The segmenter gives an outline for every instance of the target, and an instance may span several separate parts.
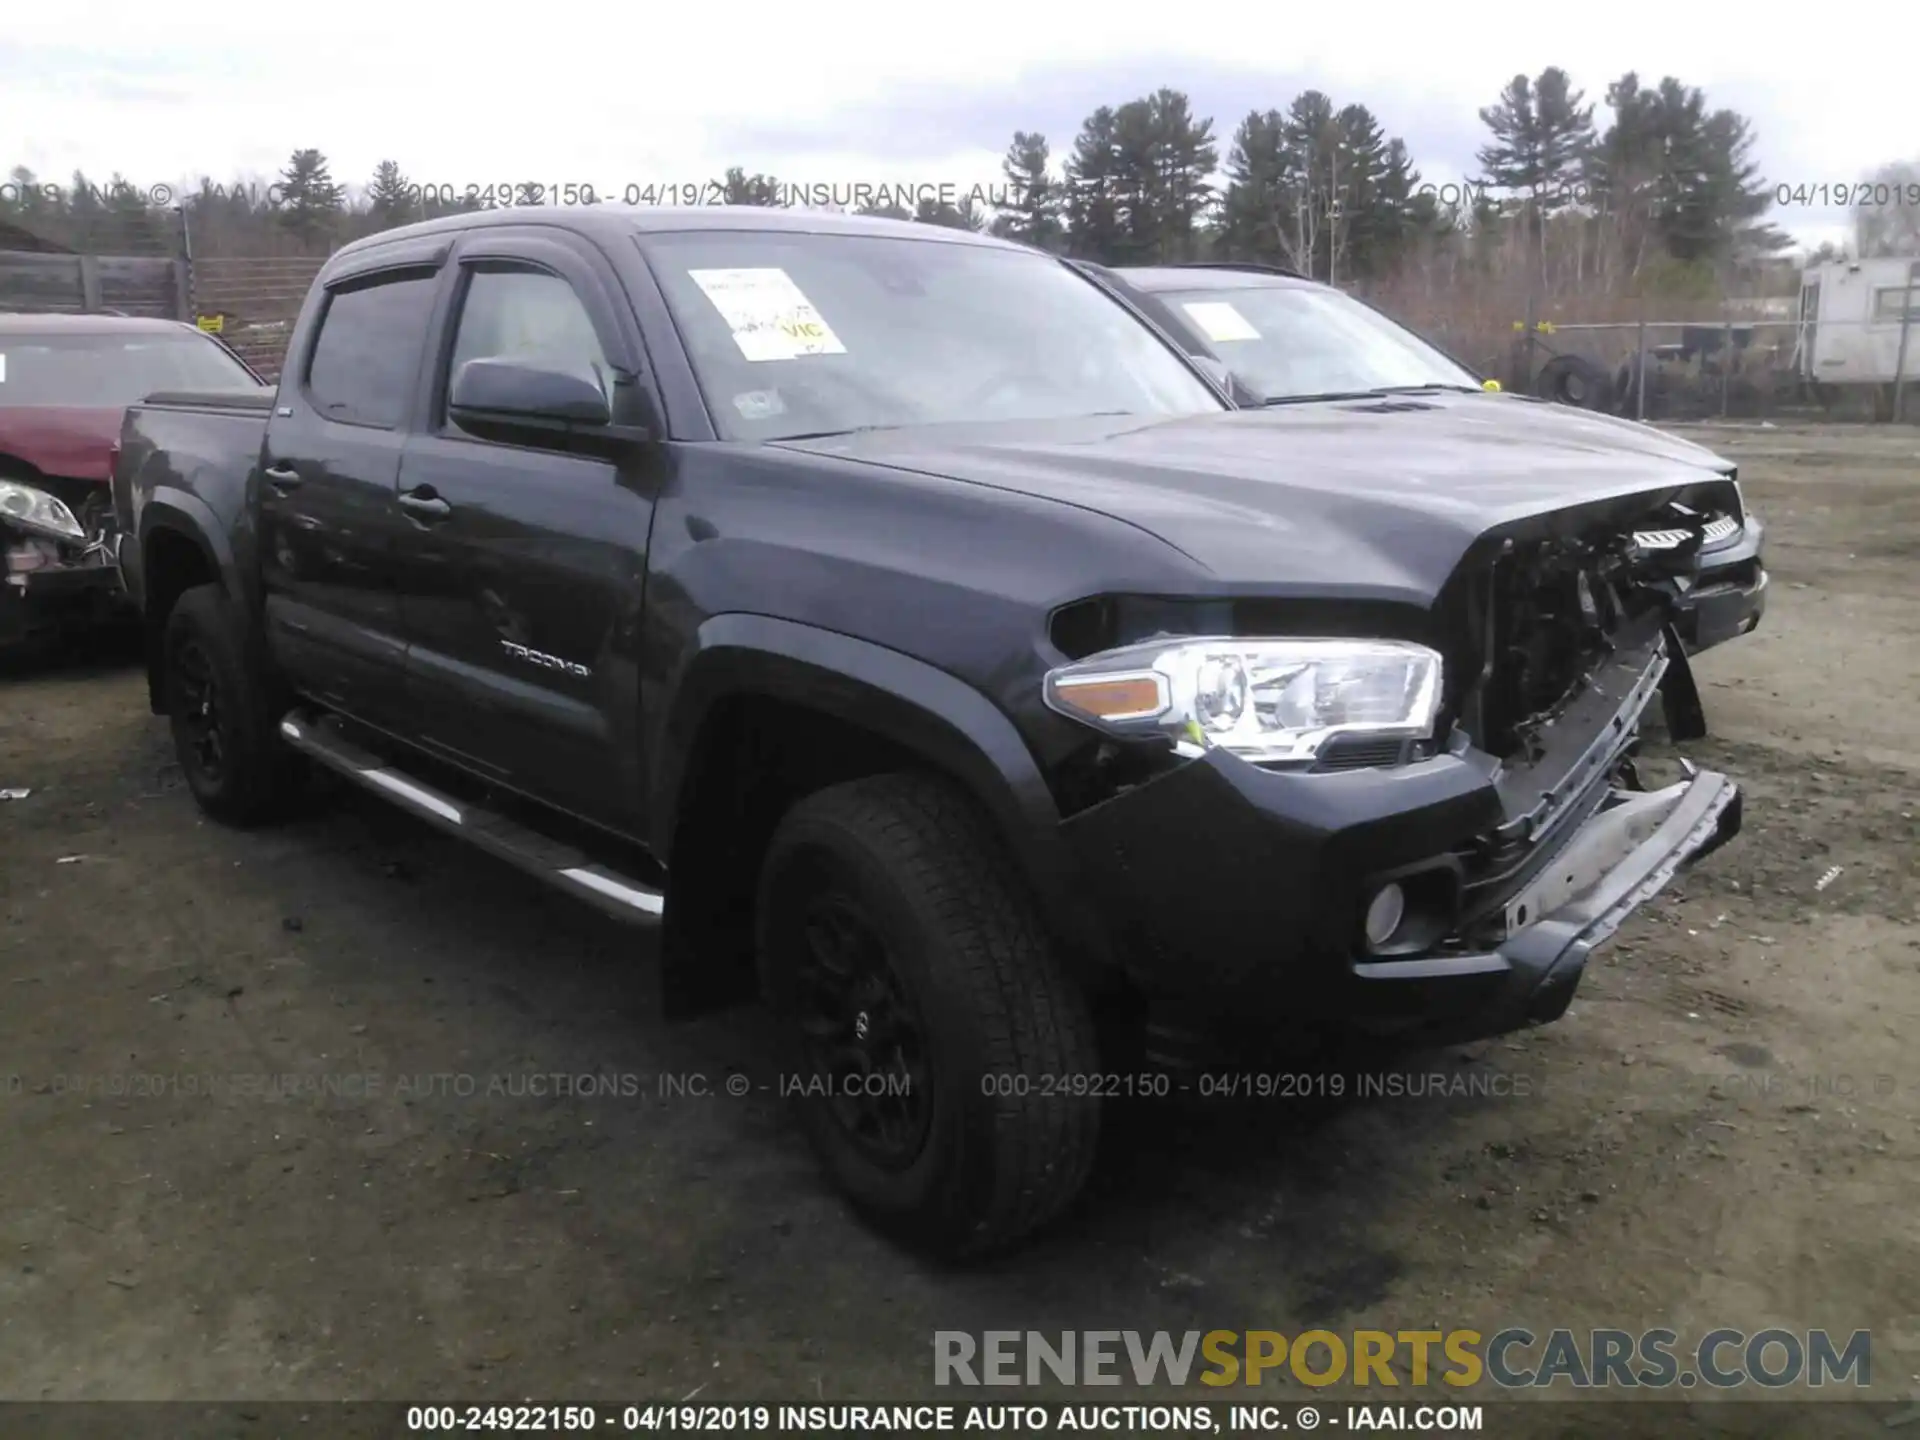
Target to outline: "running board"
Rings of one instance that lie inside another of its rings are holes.
[[[300,752],[443,829],[627,923],[646,924],[659,919],[666,899],[661,891],[596,863],[592,858],[493,811],[439,791],[345,739],[326,722],[295,709],[279,721],[280,736]]]

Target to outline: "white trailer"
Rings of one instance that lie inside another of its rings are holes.
[[[1911,392],[1920,380],[1920,258],[1888,257],[1823,264],[1803,270],[1794,372],[1823,401],[1865,393],[1877,417],[1891,415],[1896,388]]]

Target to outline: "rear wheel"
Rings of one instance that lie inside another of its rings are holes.
[[[945,1258],[971,1257],[1011,1245],[1064,1210],[1086,1182],[1099,1132],[1099,1100],[1072,1082],[1096,1069],[1095,1033],[1081,994],[1062,972],[1040,924],[984,820],[964,795],[932,777],[890,774],[833,787],[803,800],[783,820],[770,847],[760,885],[757,942],[763,985],[784,1039],[783,1085],[795,1095],[803,1128],[833,1179],[877,1228]]]
[[[267,689],[248,665],[230,604],[218,586],[203,585],[182,593],[167,619],[164,634],[164,693],[178,761],[200,808],[216,818],[235,825],[255,824],[279,814],[297,790],[301,771],[298,756],[278,738],[276,715]]]

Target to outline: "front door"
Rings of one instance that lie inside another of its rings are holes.
[[[604,825],[628,829],[638,789],[638,643],[652,500],[630,471],[640,458],[591,436],[470,434],[445,414],[447,386],[468,360],[499,357],[593,371],[615,400],[616,372],[609,353],[628,356],[611,300],[614,290],[585,257],[556,243],[481,231],[461,248],[447,358],[430,414],[401,459],[398,499],[412,529],[399,579],[418,732],[430,746],[479,774]]]

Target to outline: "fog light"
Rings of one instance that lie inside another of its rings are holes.
[[[1364,920],[1364,936],[1369,947],[1376,950],[1388,944],[1398,930],[1405,915],[1406,905],[1405,893],[1399,883],[1388,883],[1375,892],[1367,907]]]

